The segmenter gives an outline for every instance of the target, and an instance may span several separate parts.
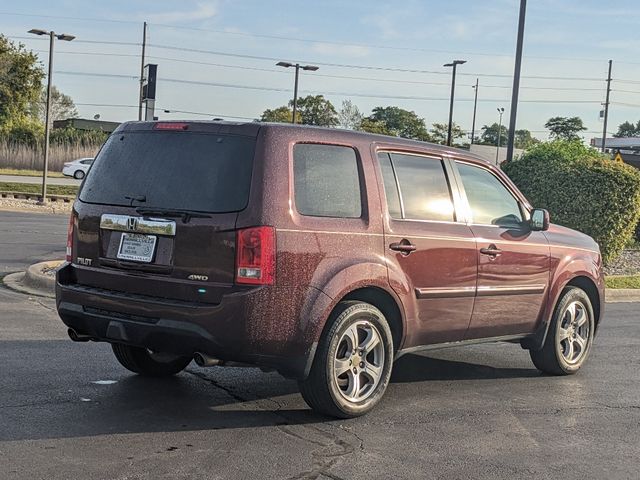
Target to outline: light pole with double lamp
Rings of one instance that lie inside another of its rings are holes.
[[[497,140],[496,157],[496,165],[498,165],[499,155],[499,151],[501,144],[501,135],[502,119],[504,111],[504,107],[498,107],[497,110],[499,114],[499,124]]]
[[[298,63],[293,64],[288,62],[281,61],[275,65],[286,68],[295,67],[295,76],[294,91],[293,106],[292,123],[295,124],[296,120],[297,104],[298,88],[299,70],[316,71],[320,68],[318,66],[308,65],[301,65]]]
[[[448,67],[452,67],[452,76],[451,89],[450,102],[449,117],[448,126],[447,141],[446,145],[451,147],[452,139],[452,133],[453,111],[454,99],[455,85],[456,71],[457,65],[460,65],[466,63],[466,60],[454,60],[453,62],[442,65]]]
[[[39,29],[32,29],[27,32],[29,33],[42,36],[43,35],[48,35],[50,40],[49,49],[48,71],[47,84],[47,95],[45,115],[45,137],[44,160],[42,183],[42,197],[40,201],[41,204],[46,204],[47,179],[47,175],[49,155],[50,116],[52,82],[53,62],[54,40],[72,41],[76,36],[65,34],[57,34],[52,31],[47,31]]]

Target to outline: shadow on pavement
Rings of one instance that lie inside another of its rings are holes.
[[[317,423],[331,420],[312,413],[298,395],[297,383],[274,374],[266,374],[254,369],[226,368],[200,369],[192,365],[180,375],[165,379],[149,378],[130,374],[116,363],[107,344],[74,344],[68,341],[0,341],[0,385],[0,441],[63,438],[115,434],[248,428]],[[492,368],[465,362],[443,360],[417,355],[406,355],[395,364],[392,383],[438,380],[489,379],[539,376],[535,369],[507,368]],[[115,379],[113,384],[94,384],[98,379]]]

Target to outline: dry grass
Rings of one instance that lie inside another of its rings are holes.
[[[42,169],[43,159],[43,146],[30,147],[10,142],[6,142],[0,141],[0,167],[21,170],[35,170]],[[92,157],[97,153],[99,146],[92,147],[68,144],[63,145],[51,144],[49,154],[49,171],[57,172],[61,171],[65,162],[85,157]]]

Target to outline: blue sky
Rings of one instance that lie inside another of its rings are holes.
[[[297,60],[320,65],[318,73],[303,73],[300,82],[301,94],[323,93],[337,106],[348,97],[366,114],[375,106],[395,105],[415,111],[430,124],[447,120],[450,73],[442,65],[457,57],[468,62],[459,68],[454,118],[466,131],[471,129],[473,89],[476,77],[480,82],[477,127],[498,121],[497,107],[506,107],[505,123],[508,119],[519,0],[379,1],[233,1],[229,0],[137,1],[112,0],[108,2],[28,0],[0,7],[0,31],[37,51],[46,64],[46,40],[25,34],[32,27],[77,35],[76,42],[57,42],[53,82],[76,101],[81,116],[90,118],[99,113],[103,119],[120,121],[137,117],[137,92],[142,21],[149,21],[148,62],[159,63],[158,108],[197,112],[228,118],[258,116],[263,110],[285,104],[291,95],[294,72],[276,67],[274,59]],[[518,128],[529,128],[537,137],[546,138],[544,124],[551,116],[580,116],[589,130],[584,136],[589,139],[603,129],[597,114],[604,99],[608,58],[614,60],[609,132],[614,132],[620,122],[640,120],[640,59],[636,58],[640,41],[640,11],[634,1],[556,0],[528,0]],[[209,118],[193,114],[158,112],[160,118]]]

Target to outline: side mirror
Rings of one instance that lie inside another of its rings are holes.
[[[534,209],[531,213],[530,226],[533,231],[544,231],[548,230],[550,222],[549,212],[545,209]]]

